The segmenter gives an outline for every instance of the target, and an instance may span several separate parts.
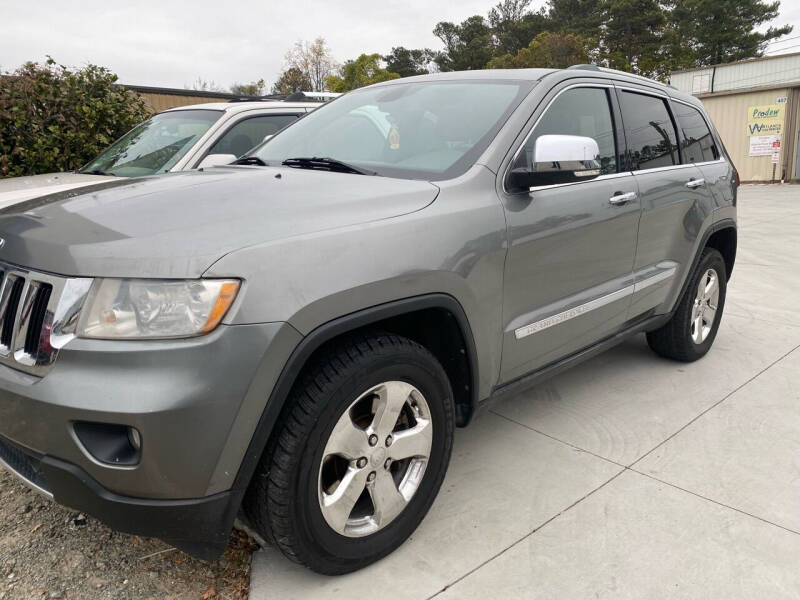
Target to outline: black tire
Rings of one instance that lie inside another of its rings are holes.
[[[663,357],[684,362],[692,362],[704,356],[712,346],[722,317],[726,294],[727,276],[725,262],[719,251],[713,248],[705,248],[686,289],[670,321],[658,330],[647,333],[647,341],[652,350]],[[697,290],[701,280],[710,269],[714,270],[718,277],[719,295],[716,312],[706,338],[699,344],[692,339],[692,320]]]
[[[291,393],[271,446],[262,458],[245,500],[245,512],[257,529],[290,559],[322,574],[343,574],[359,569],[389,554],[407,539],[425,516],[438,492],[450,459],[454,430],[454,401],[449,381],[440,364],[430,352],[415,342],[397,335],[374,333],[345,339],[310,364]],[[430,455],[418,488],[401,513],[376,532],[360,537],[349,537],[334,530],[325,520],[319,501],[320,466],[327,441],[340,418],[358,397],[381,382],[400,381],[411,384],[421,392],[427,404],[433,429]]]

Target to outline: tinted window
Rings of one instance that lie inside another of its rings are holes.
[[[239,157],[262,142],[267,135],[273,135],[290,123],[297,119],[299,115],[263,115],[245,119],[239,122],[232,127],[213,145],[207,154],[232,154]]]
[[[625,128],[632,170],[641,170],[680,164],[675,130],[664,99],[651,96],[623,91],[621,95],[621,111]]]
[[[164,112],[155,116],[136,127],[117,141],[80,171],[89,172],[98,171],[128,177],[150,175],[167,171],[173,167],[200,138],[222,115],[222,111],[201,109],[189,109]]]
[[[257,150],[255,154],[270,165],[295,157],[329,157],[371,170],[385,176],[431,180],[448,179],[466,171],[481,154],[531,87],[531,81],[457,81],[401,82],[355,90],[317,109]]]
[[[616,172],[616,156],[614,127],[606,89],[596,88],[574,88],[561,93],[546,110],[528,139],[518,161],[521,159],[526,161],[526,165],[516,165],[530,168],[535,144],[539,136],[556,134],[589,137],[595,139],[598,143],[601,168],[601,174]]]
[[[675,117],[682,134],[681,146],[684,163],[695,163],[716,160],[719,156],[715,141],[701,113],[696,109],[684,104],[675,102],[673,105]]]

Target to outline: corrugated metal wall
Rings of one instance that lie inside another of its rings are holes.
[[[145,101],[152,111],[156,113],[175,107],[196,104],[218,102],[225,102],[225,99],[186,95],[167,94],[163,94],[144,92],[139,92],[139,94]]]
[[[669,83],[678,89],[687,93],[706,93],[758,87],[763,86],[783,85],[789,82],[800,81],[800,53],[794,53],[726,64],[713,67],[670,73]]]
[[[749,156],[748,108],[752,106],[776,104],[776,98],[788,96],[788,89],[777,89],[767,91],[725,95],[701,98],[703,104],[722,138],[724,144],[738,170],[742,181],[770,181],[772,177],[772,164],[770,156]],[[785,144],[790,133],[786,129],[790,119],[785,117],[783,139]],[[783,160],[783,153],[780,162],[776,168],[776,176],[780,180]]]

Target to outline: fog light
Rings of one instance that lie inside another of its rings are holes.
[[[141,448],[141,436],[138,430],[133,427],[128,427],[128,438],[129,442],[133,448],[138,452]]]

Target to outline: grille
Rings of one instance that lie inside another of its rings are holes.
[[[8,466],[16,475],[37,487],[46,492],[50,491],[41,470],[41,462],[40,458],[29,451],[25,450],[0,435],[0,460]]]
[[[86,278],[68,278],[31,271],[22,267],[0,262],[0,364],[42,377],[52,366],[61,347],[73,338],[80,310],[93,280]]]

